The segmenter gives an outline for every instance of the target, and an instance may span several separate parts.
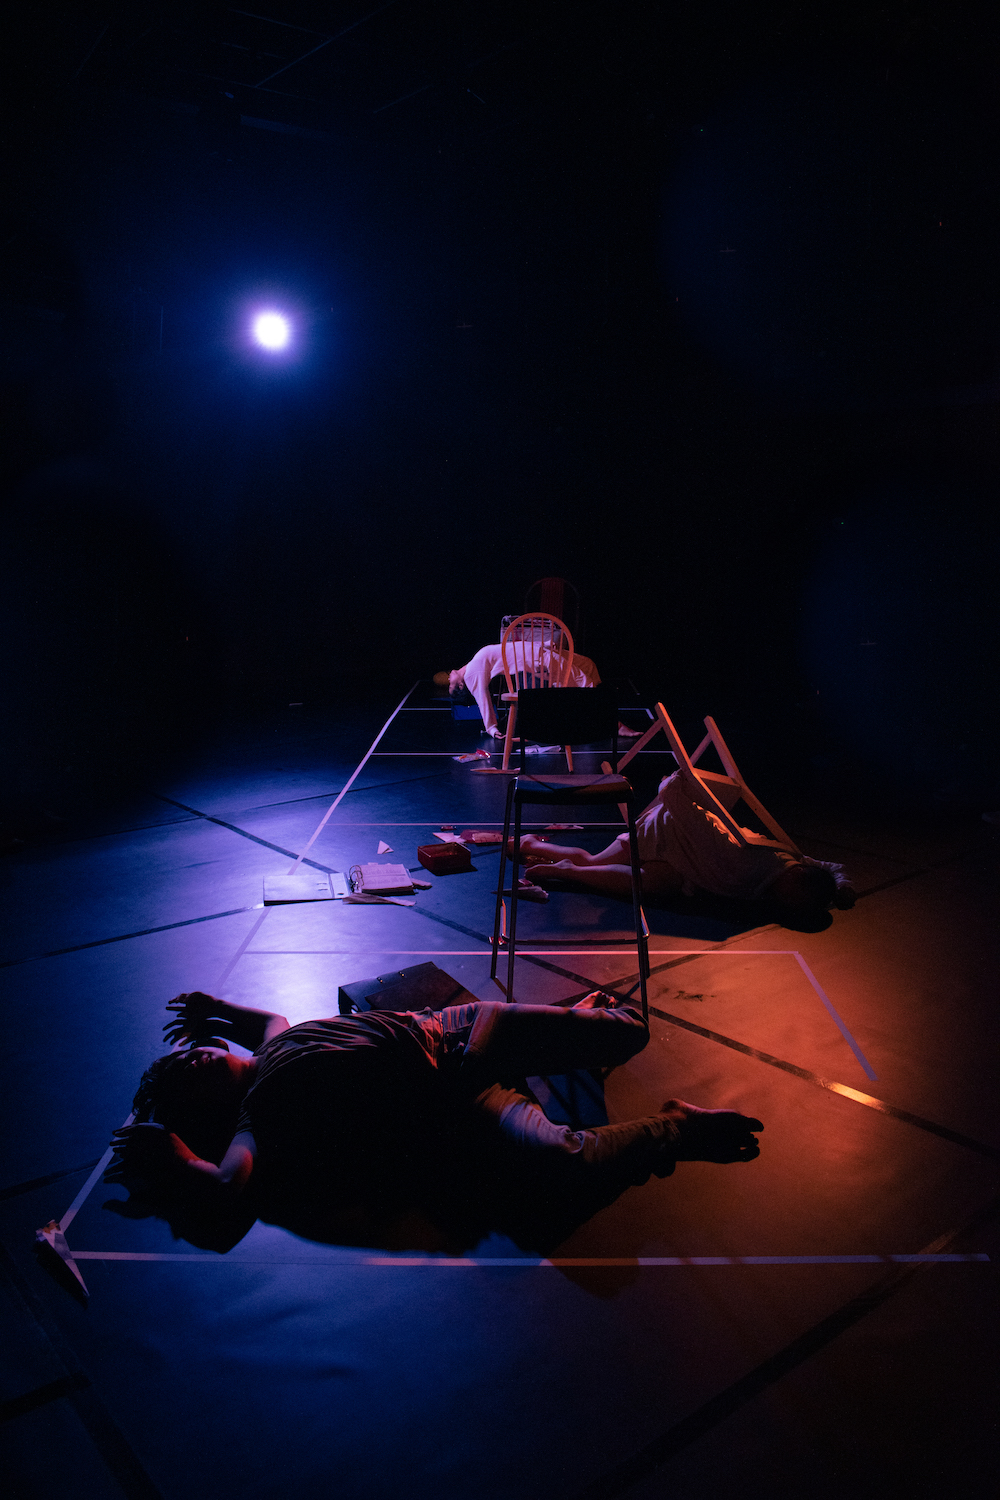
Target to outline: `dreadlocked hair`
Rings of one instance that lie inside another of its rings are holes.
[[[143,1074],[133,1101],[133,1111],[136,1123],[153,1122],[178,1135],[191,1150],[204,1159],[219,1163],[235,1132],[239,1110],[238,1101],[191,1097],[182,1090],[181,1066],[191,1054],[186,1050],[171,1053],[155,1060]]]
[[[186,1054],[182,1052],[174,1052],[156,1059],[144,1072],[133,1100],[133,1113],[137,1123],[146,1123],[153,1119],[158,1104],[162,1103],[169,1086],[168,1082],[170,1074]]]

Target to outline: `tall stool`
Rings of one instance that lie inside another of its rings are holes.
[[[594,688],[520,689],[517,704],[520,739],[520,770],[508,786],[499,872],[492,950],[491,979],[496,979],[500,947],[504,881],[512,810],[514,817],[514,852],[510,916],[507,937],[508,954],[506,1000],[512,1001],[516,944],[518,856],[520,849],[522,807],[526,805],[547,805],[582,808],[617,804],[624,811],[628,829],[634,913],[643,1017],[648,1019],[647,978],[650,972],[646,926],[641,903],[641,878],[634,810],[634,792],[627,778],[617,773],[618,751],[618,695],[603,685]],[[527,772],[525,749],[527,738],[564,745],[579,745],[612,740],[611,770],[592,773],[545,775]]]

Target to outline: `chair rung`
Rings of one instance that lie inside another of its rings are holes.
[[[628,804],[634,800],[631,789],[616,788],[593,793],[574,791],[563,791],[552,788],[535,788],[528,790],[520,789],[514,793],[520,803],[530,803],[558,805],[571,805],[575,803],[592,805],[615,804],[621,803]]]
[[[607,787],[612,786],[617,789],[627,788],[631,785],[626,778],[612,773],[603,773],[599,776],[585,772],[545,775],[527,772],[518,774],[518,784],[524,783],[539,782],[546,785],[555,785],[576,790],[586,790],[590,787]]]

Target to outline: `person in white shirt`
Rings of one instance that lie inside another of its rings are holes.
[[[481,713],[485,731],[495,738],[503,738],[504,732],[498,728],[496,714],[490,690],[491,679],[503,676],[504,669],[500,642],[483,647],[463,667],[435,674],[434,681],[441,686],[447,684],[453,697],[464,688],[471,693]],[[565,687],[592,687],[601,683],[600,675],[592,660],[575,652]],[[545,646],[541,648],[552,677],[561,678],[564,659],[560,650]],[[509,657],[517,671],[525,668],[525,649],[531,649],[527,642],[514,641],[508,644]]]

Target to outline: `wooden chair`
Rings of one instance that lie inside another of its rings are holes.
[[[501,638],[501,658],[507,688],[500,698],[509,708],[502,764],[502,770],[508,770],[517,720],[519,690],[525,689],[565,688],[573,666],[574,648],[572,635],[563,621],[554,616],[537,614],[523,614],[510,621]],[[571,746],[565,747],[569,772],[573,770]]]
[[[647,930],[641,902],[641,876],[634,811],[634,795],[629,781],[617,771],[618,694],[605,685],[591,688],[564,687],[559,693],[535,689],[521,689],[518,695],[518,709],[525,735],[571,745],[611,739],[612,747],[611,764],[605,763],[602,773],[578,773],[566,775],[528,774],[525,762],[525,740],[521,738],[521,765],[517,776],[508,784],[493,936],[491,978],[500,984],[496,977],[504,913],[503,890],[512,809],[514,813],[514,857],[512,865],[510,918],[507,934],[508,959],[506,1000],[512,1002],[518,896],[518,859],[521,831],[521,811],[523,804],[586,807],[618,803],[628,828],[633,900],[643,1017],[647,1017],[646,981],[649,974]]]
[[[688,753],[662,703],[657,703],[652,725],[619,761],[619,770],[623,769],[658,733],[663,732],[679,767],[686,770],[702,788],[706,797],[706,807],[717,815],[740,844],[748,843],[745,834],[732,814],[732,808],[741,800],[747,804],[774,837],[763,841],[767,844],[788,849],[801,856],[800,849],[747,785],[713,718],[708,716],[703,720],[708,732],[693,752]],[[725,769],[725,774],[699,769],[697,763],[706,750],[713,744]]]

